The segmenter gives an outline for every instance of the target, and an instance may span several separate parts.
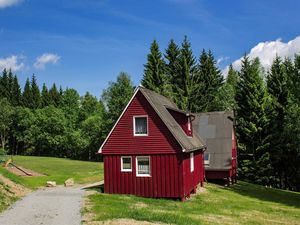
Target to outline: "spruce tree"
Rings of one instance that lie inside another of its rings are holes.
[[[18,80],[17,76],[16,75],[13,77],[13,81],[11,89],[11,103],[13,106],[17,106],[21,105],[21,90]]]
[[[250,181],[262,184],[270,184],[270,179],[272,176],[272,169],[270,159],[268,136],[266,131],[268,124],[268,120],[265,109],[266,108],[267,100],[266,93],[261,72],[260,64],[258,59],[256,59],[251,62],[247,56],[244,56],[236,91],[236,96],[235,98],[237,103],[236,112],[237,127],[236,127],[239,143],[239,163],[240,177]]]
[[[176,85],[174,84],[177,84],[179,79],[180,79],[179,68],[179,62],[180,50],[176,43],[175,43],[173,39],[172,38],[166,50],[166,51],[165,55],[164,55],[167,60],[166,69],[166,81],[168,85],[167,87],[169,92],[170,92],[168,97],[170,97],[174,102],[178,98],[176,95]]]
[[[44,82],[43,84],[41,94],[41,107],[43,108],[50,105],[51,100],[50,97],[48,89],[46,85],[45,84]]]
[[[290,160],[287,158],[286,149],[288,137],[284,136],[285,126],[286,126],[285,121],[289,100],[289,95],[288,80],[286,68],[281,59],[277,56],[274,60],[270,70],[267,76],[267,89],[269,94],[271,98],[271,109],[269,114],[270,120],[269,127],[269,131],[271,136],[270,141],[272,148],[271,156],[273,167],[279,180],[279,187],[282,187],[283,176],[287,169],[285,168],[286,162]]]
[[[13,87],[13,83],[14,77],[12,72],[10,68],[9,70],[8,75],[8,81],[7,85],[8,84],[7,88],[7,92],[8,94],[7,98],[9,101],[11,105],[12,103],[12,95],[13,95],[12,91]]]
[[[40,92],[37,82],[35,75],[33,74],[31,81],[31,85],[32,101],[32,108],[35,109],[40,108],[40,104],[41,100]]]
[[[232,64],[230,64],[226,80],[226,83],[231,85],[235,88],[238,82],[238,72],[234,69]]]
[[[8,78],[8,74],[6,69],[4,69],[2,73],[2,76],[0,86],[0,95],[2,98],[6,98],[9,99],[9,89]]]
[[[57,107],[59,106],[61,98],[62,98],[59,92],[58,91],[55,83],[53,83],[53,84],[49,91],[50,101],[50,103],[49,104],[54,106]]]
[[[294,66],[295,67],[291,66],[291,62],[288,62],[288,60],[285,61],[286,68],[290,70],[288,71],[291,76],[290,83],[290,87],[294,98],[298,105],[299,104],[300,106],[300,54],[296,55],[295,54],[294,62]],[[294,69],[291,69],[292,68]]]
[[[219,90],[223,84],[223,77],[220,71],[217,66],[217,64],[211,51],[209,49],[208,54],[204,49],[200,56],[199,64],[196,72],[193,77],[191,89],[192,89],[192,98],[191,103],[192,101],[191,110],[194,112],[217,111],[219,102],[216,102],[216,98],[218,94]]]
[[[29,78],[27,78],[25,84],[24,89],[22,95],[22,104],[24,107],[31,108],[32,106],[32,94],[31,87],[30,83]]]
[[[185,37],[181,46],[179,58],[178,63],[179,61],[178,79],[175,80],[173,84],[174,86],[174,92],[175,102],[179,108],[183,110],[187,110],[187,111],[191,110],[190,103],[191,105],[191,81],[193,76],[195,72],[196,67],[195,65],[196,61],[191,48],[191,45],[186,36]]]
[[[151,45],[150,52],[147,57],[147,63],[143,66],[145,67],[144,72],[142,83],[143,86],[158,93],[163,94],[165,93],[165,63],[162,57],[162,55],[159,49],[158,43],[154,40]]]

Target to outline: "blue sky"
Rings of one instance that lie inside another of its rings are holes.
[[[245,53],[252,53],[264,57],[268,61],[274,51],[278,51],[281,56],[292,55],[300,51],[300,30],[300,1],[253,0],[249,1],[179,0],[145,1],[147,0],[126,1],[92,0],[0,0],[0,66],[10,65],[18,75],[23,86],[25,78],[35,73],[41,85],[44,81],[48,86],[55,82],[64,87],[71,87],[76,89],[82,94],[88,91],[99,97],[103,89],[107,87],[109,81],[115,80],[121,70],[129,73],[135,85],[139,84],[143,73],[143,66],[146,62],[146,56],[153,38],[157,40],[163,52],[168,42],[172,37],[179,45],[186,34],[192,44],[193,51],[197,57],[203,48],[212,50],[222,69],[232,62],[238,63],[238,59]]]

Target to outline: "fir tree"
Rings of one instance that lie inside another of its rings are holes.
[[[238,82],[238,72],[235,70],[234,69],[232,65],[233,64],[230,64],[227,76],[226,83],[231,85],[235,88]]]
[[[175,43],[173,39],[172,38],[166,50],[166,51],[165,55],[164,55],[168,62],[167,61],[166,68],[166,81],[168,85],[167,87],[169,92],[170,92],[168,97],[170,97],[175,102],[178,97],[176,97],[176,88],[175,84],[177,84],[179,79],[180,79],[179,68],[179,62],[180,50],[176,43]]]
[[[270,141],[272,148],[272,152],[271,157],[273,166],[275,170],[276,174],[279,179],[279,187],[282,187],[282,179],[284,170],[283,166],[286,165],[285,161],[290,161],[286,157],[287,155],[285,154],[287,143],[287,137],[285,137],[284,132],[286,124],[284,123],[286,116],[286,110],[288,106],[288,101],[289,93],[287,76],[286,69],[281,59],[277,56],[274,60],[270,70],[267,76],[267,89],[269,94],[271,98],[271,109],[269,115],[270,119],[269,128],[269,132],[271,136]]]
[[[39,87],[38,87],[36,78],[34,74],[33,75],[31,81],[31,85],[32,101],[32,107],[30,108],[36,109],[40,107],[40,103],[41,99]]]
[[[13,81],[11,89],[11,103],[13,106],[17,106],[21,105],[21,90],[18,80],[17,76],[16,75],[13,77]]]
[[[143,86],[158,93],[163,94],[165,93],[165,80],[164,82],[165,76],[165,63],[162,57],[162,55],[159,49],[158,43],[154,40],[151,45],[150,52],[147,57],[147,62],[144,66],[145,68],[142,83]]]
[[[12,95],[13,95],[12,91],[13,87],[13,83],[14,77],[12,72],[10,68],[8,74],[7,90],[8,95],[7,97],[8,101],[12,104]]]
[[[6,98],[9,99],[9,89],[8,78],[8,74],[6,69],[4,69],[2,73],[2,76],[0,86],[0,95],[2,98]]]
[[[191,110],[194,112],[213,111],[217,110],[219,103],[215,101],[218,94],[219,90],[222,86],[223,82],[223,77],[220,71],[217,66],[213,55],[210,49],[207,54],[205,50],[203,50],[200,56],[199,64],[198,69],[193,77],[192,84],[191,90],[192,88],[192,98],[191,103],[192,101]]]
[[[258,59],[256,59],[251,62],[247,56],[245,56],[242,61],[242,67],[240,73],[239,81],[237,85],[236,94],[236,98],[237,106],[236,110],[237,128],[236,127],[239,143],[239,161],[240,177],[261,184],[270,184],[270,179],[272,176],[272,171],[270,159],[268,137],[266,130],[268,123],[268,119],[266,115],[265,109],[267,102],[266,93],[262,77],[260,64]]]
[[[293,96],[294,97],[296,102],[300,105],[300,55],[298,54],[299,55],[295,55],[294,62],[294,67],[292,66],[290,61],[289,63],[287,59],[285,63],[287,69],[289,69],[289,71],[288,71],[291,76],[289,77],[291,77],[290,82],[291,80],[290,86]]]
[[[53,84],[49,91],[50,101],[50,103],[49,104],[54,106],[57,107],[59,106],[61,98],[62,98],[59,92],[58,91],[55,83],[53,83]]]
[[[26,82],[24,88],[24,90],[22,94],[22,104],[24,107],[31,108],[32,106],[32,94],[30,82],[28,77],[26,80]]]
[[[190,100],[191,96],[191,84],[192,76],[194,75],[196,67],[195,66],[196,61],[191,48],[191,45],[186,36],[185,35],[180,51],[179,59],[178,62],[179,62],[178,79],[173,83],[174,87],[174,92],[175,102],[178,106],[180,108],[183,110],[191,110],[190,106],[191,102]]]
[[[46,85],[45,84],[44,82],[43,84],[41,94],[41,107],[43,108],[50,105],[51,100],[50,97],[48,89]]]

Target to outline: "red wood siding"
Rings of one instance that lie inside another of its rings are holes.
[[[183,177],[184,191],[184,195],[186,196],[191,193],[191,192],[199,183],[203,184],[204,178],[204,171],[203,152],[201,151],[195,151],[194,154],[194,170],[192,173],[190,166],[191,166],[190,161],[190,153],[187,153],[183,155]]]
[[[156,197],[179,198],[183,197],[183,189],[181,171],[180,173],[181,158],[181,154],[172,154],[168,155],[150,155],[151,165],[151,177],[136,177],[136,155],[132,156],[132,172],[121,172],[121,155],[104,155],[104,177],[105,181],[104,186],[105,193],[131,194],[139,196],[150,197]]]
[[[192,121],[190,124],[191,128],[191,130],[188,130],[188,117],[182,113],[169,109],[168,110],[173,117],[180,126],[188,136],[192,136]]]
[[[162,154],[174,154],[182,151],[182,149],[171,133],[145,98],[140,92],[138,92],[121,118],[105,144],[102,149],[102,155],[111,154],[124,154],[122,155],[131,154],[145,154],[147,155],[164,153]],[[133,136],[133,117],[141,115],[148,115],[148,136]]]

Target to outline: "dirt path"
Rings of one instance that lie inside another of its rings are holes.
[[[22,199],[16,202],[11,208],[0,214],[0,224],[3,225],[80,225],[81,221],[81,215],[80,213],[82,197],[85,192],[79,188],[74,188],[56,187],[54,188],[50,188],[39,190],[28,195]]]

